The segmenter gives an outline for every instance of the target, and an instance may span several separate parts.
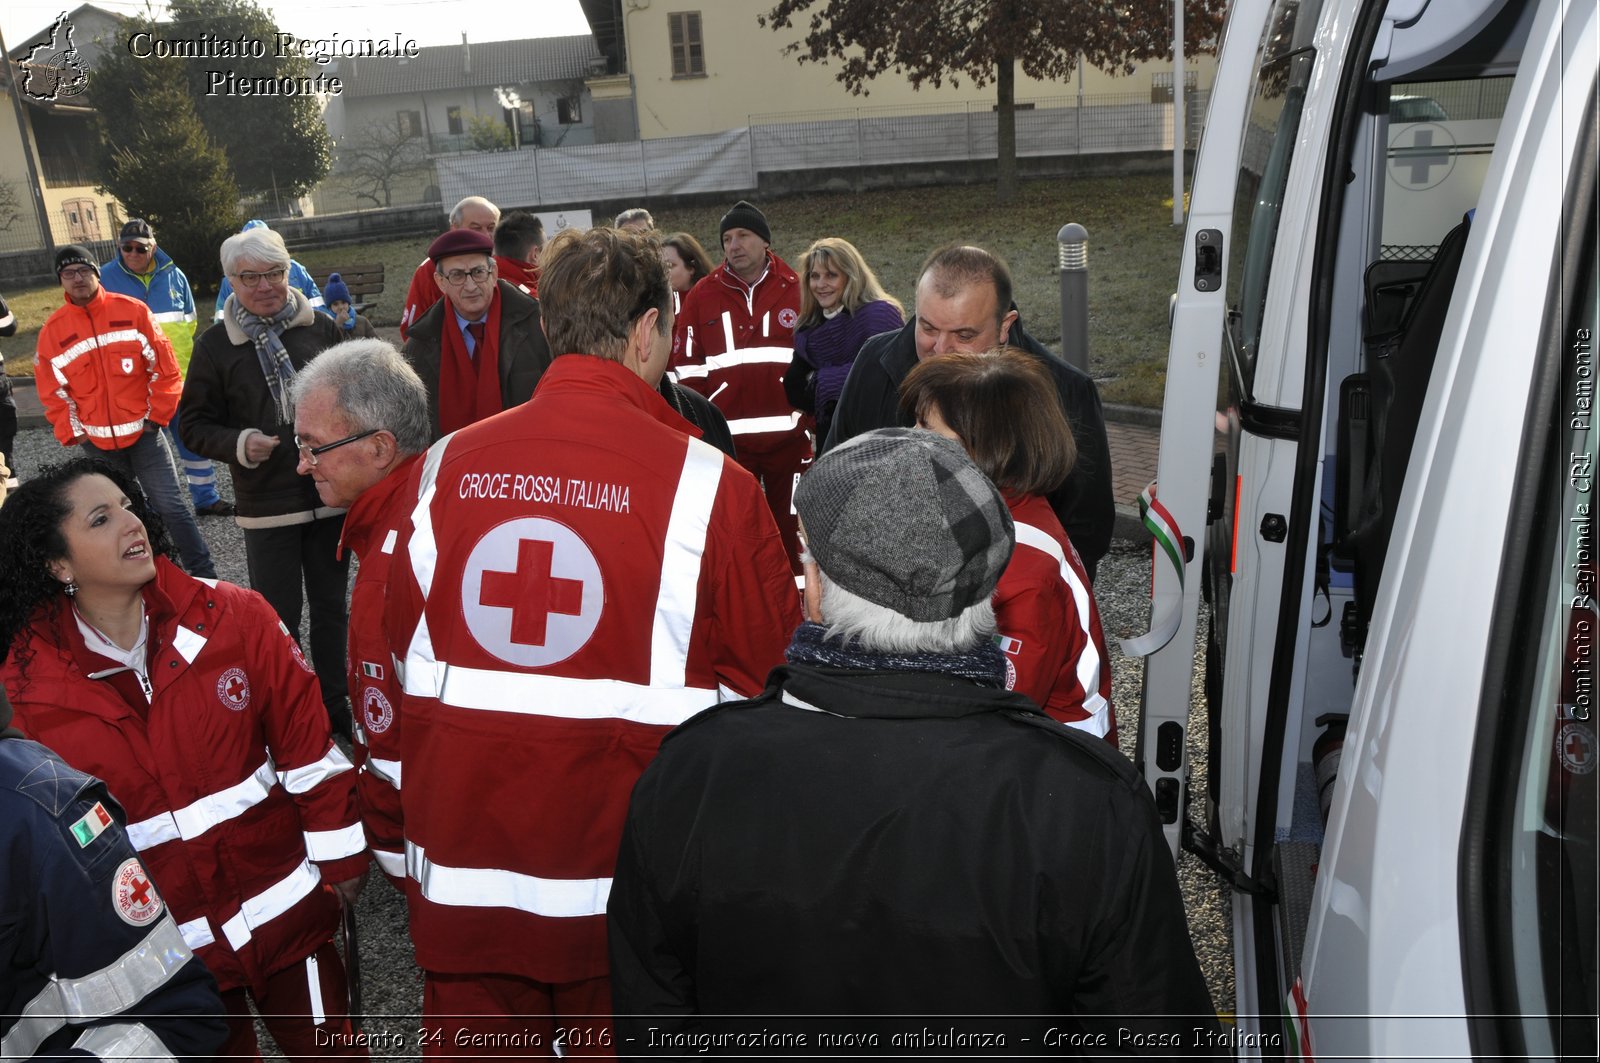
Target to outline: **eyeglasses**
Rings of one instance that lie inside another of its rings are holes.
[[[287,274],[287,269],[282,267],[262,272],[248,271],[230,275],[237,286],[252,288],[259,287],[262,283],[277,284],[283,281]]]
[[[121,250],[126,253],[135,254],[143,254],[148,253],[153,249],[153,245],[147,245],[135,243],[126,243],[121,246]]]
[[[311,446],[302,442],[297,435],[293,438],[301,459],[308,465],[314,467],[318,465],[318,460],[320,455],[373,435],[382,430],[375,428],[326,444],[318,446]]]
[[[440,275],[450,287],[461,287],[469,277],[477,284],[482,284],[492,271],[486,266],[479,266],[469,270],[456,269]]]
[[[59,273],[57,277],[68,280],[74,280],[84,278],[97,272],[92,267],[84,266],[72,267],[62,269]]]

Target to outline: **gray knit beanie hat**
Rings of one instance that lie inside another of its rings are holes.
[[[960,444],[922,429],[892,428],[862,434],[826,453],[801,479],[793,498],[811,554],[827,577],[842,588],[911,619],[926,622],[951,619],[990,596],[1014,551],[1013,521],[999,491],[972,462]]]

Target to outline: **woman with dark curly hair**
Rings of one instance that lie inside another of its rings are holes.
[[[102,778],[129,815],[127,832],[151,878],[130,867],[115,896],[121,916],[129,922],[154,919],[169,906],[185,942],[217,978],[228,1014],[229,1039],[220,1054],[252,1056],[257,1050],[247,994],[286,1055],[294,1058],[367,1053],[339,1047],[353,1042],[343,964],[332,942],[343,903],[353,903],[365,878],[368,856],[356,814],[352,765],[332,742],[315,677],[269,605],[256,592],[190,577],[170,560],[167,535],[134,481],[102,462],[83,458],[45,469],[0,506],[0,674],[15,709],[15,726],[79,770]]]

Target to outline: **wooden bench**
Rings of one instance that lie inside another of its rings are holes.
[[[384,290],[385,268],[382,263],[327,267],[317,267],[310,270],[319,290],[325,290],[330,274],[339,273],[350,291],[356,313],[365,313],[377,301],[370,297],[382,294]]]

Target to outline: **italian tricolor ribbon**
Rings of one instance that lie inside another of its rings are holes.
[[[1165,646],[1177,632],[1183,615],[1184,587],[1186,576],[1182,534],[1175,519],[1156,497],[1157,483],[1152,481],[1139,496],[1139,505],[1142,522],[1152,535],[1158,552],[1165,556],[1176,572],[1180,592],[1168,600],[1160,615],[1153,618],[1151,628],[1145,635],[1119,641],[1124,654],[1133,657],[1146,657]]]

